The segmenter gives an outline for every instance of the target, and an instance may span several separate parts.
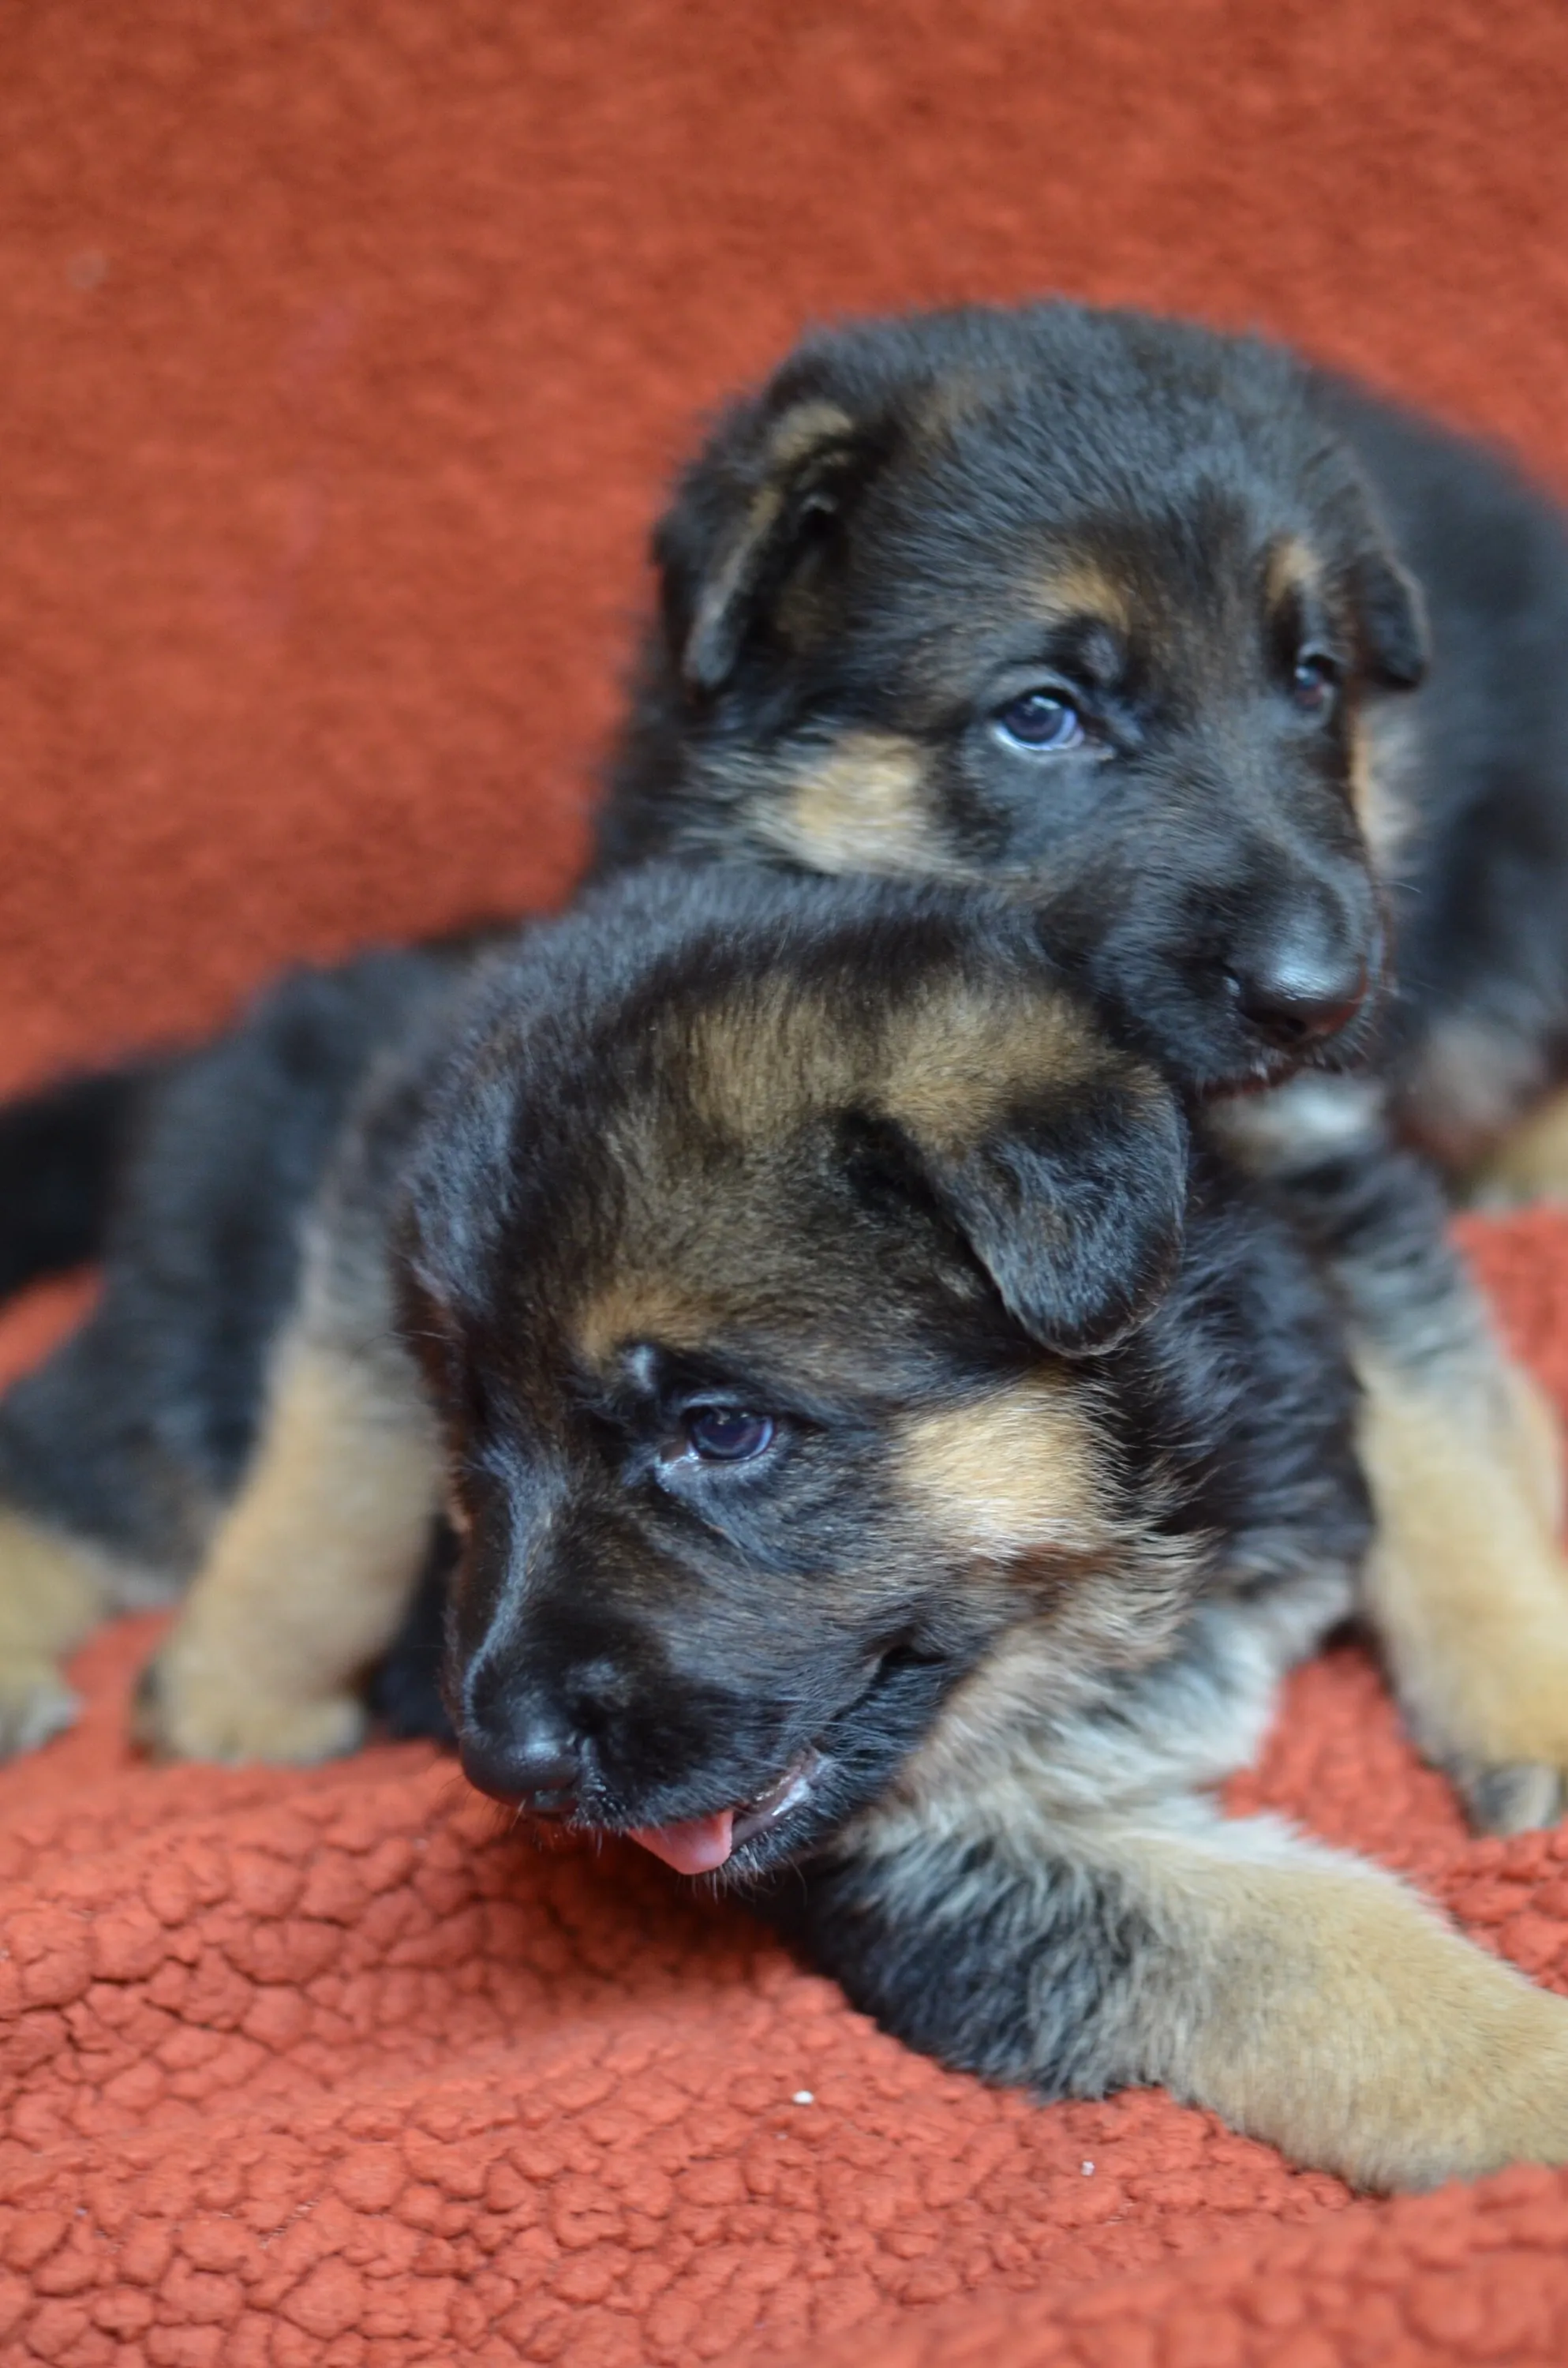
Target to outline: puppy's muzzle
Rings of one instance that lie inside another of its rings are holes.
[[[1281,916],[1266,915],[1263,925],[1233,947],[1224,975],[1239,1016],[1272,1048],[1296,1056],[1342,1032],[1357,1016],[1370,991],[1381,951],[1375,918],[1343,908],[1336,898],[1324,894],[1311,902],[1303,898]]]
[[[1355,1017],[1364,1002],[1370,984],[1366,962],[1347,959],[1335,962],[1300,958],[1297,951],[1287,945],[1278,960],[1228,973],[1239,1012],[1276,1049],[1290,1053],[1339,1033]]]
[[[577,1740],[542,1713],[510,1721],[506,1733],[466,1728],[460,1738],[460,1757],[464,1774],[476,1789],[506,1804],[521,1805],[535,1816],[567,1817],[574,1812],[585,1772]]]

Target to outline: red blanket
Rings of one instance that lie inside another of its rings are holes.
[[[805,322],[860,308],[1054,288],[1267,326],[1517,444],[1547,473],[1568,478],[1568,11],[1554,0],[76,0],[0,14],[0,1081],[210,1019],[281,960],[558,894],[581,856],[588,758],[611,711],[655,494],[699,410],[767,365]],[[146,1772],[122,1756],[123,1688],[146,1627],[86,1655],[87,1724],[1,1781],[1,2359],[88,2363],[517,2362],[1033,2362],[1176,2368],[1568,2358],[1567,2190],[1536,2172],[1415,2203],[1369,2207],[1153,2097],[1049,2113],[947,2078],[879,2040],[729,1911],[709,1910],[640,1855],[533,1858],[421,1754],[383,1752],[311,1779]],[[1568,1930],[1568,1868],[1551,1841],[1470,1843],[1443,1785],[1412,1761],[1369,1669],[1343,1654],[1299,1680],[1263,1772],[1244,1789],[1411,1866],[1479,1930],[1551,1979]],[[1483,1254],[1543,1371],[1568,1395],[1568,1235],[1544,1218],[1487,1236]]]
[[[1528,2169],[1422,2200],[1370,2204],[1153,2092],[1049,2110],[944,2073],[881,2036],[749,1921],[630,1849],[537,1850],[427,1750],[382,1747],[315,1774],[148,1770],[123,1745],[127,1681],[157,1627],[145,1619],[108,1633],[80,1657],[89,1712],[79,1730],[0,1775],[0,2356],[85,2368],[404,2368],[452,2359],[627,2368],[709,2361],[796,2368],[1323,2368],[1568,2358],[1568,2177]],[[1444,1782],[1415,1760],[1369,1661],[1345,1648],[1298,1674],[1261,1770],[1234,1785],[1235,1807],[1271,1806],[1404,1870],[1534,1976],[1568,1988],[1568,1828],[1506,1842],[1470,1839]],[[1540,1215],[1469,1233],[1524,1351],[1568,1400],[1568,1219]]]

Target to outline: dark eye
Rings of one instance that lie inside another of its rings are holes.
[[[714,1406],[701,1406],[691,1409],[686,1417],[685,1433],[689,1449],[701,1459],[730,1463],[750,1461],[765,1453],[776,1437],[776,1423],[767,1416]]]
[[[1304,712],[1319,717],[1326,715],[1333,706],[1339,679],[1339,669],[1335,661],[1325,653],[1307,649],[1298,655],[1291,673],[1291,694],[1295,702]]]
[[[1070,700],[1059,693],[1043,689],[1028,691],[998,711],[993,722],[1003,739],[1033,753],[1060,753],[1078,746],[1085,737],[1082,716]]]

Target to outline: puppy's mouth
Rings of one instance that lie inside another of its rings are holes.
[[[724,1865],[736,1849],[767,1832],[811,1799],[815,1782],[825,1765],[822,1753],[811,1747],[796,1758],[774,1784],[747,1801],[712,1814],[664,1826],[631,1828],[629,1838],[679,1873],[691,1876],[715,1872]]]
[[[907,1638],[883,1651],[863,1690],[790,1758],[781,1773],[754,1793],[717,1810],[657,1824],[635,1822],[633,1803],[603,1788],[591,1772],[582,1788],[512,1790],[506,1769],[486,1765],[487,1754],[463,1742],[463,1768],[479,1789],[546,1823],[631,1840],[679,1873],[694,1877],[729,1870],[749,1879],[842,1820],[873,1794],[924,1730],[941,1690],[971,1656]],[[884,1707],[869,1728],[862,1714],[875,1702]]]

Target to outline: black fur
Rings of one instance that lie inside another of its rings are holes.
[[[891,1896],[885,1868],[848,1853],[799,1878],[776,1879],[761,1903],[821,1970],[837,1979],[853,2003],[905,2043],[951,2066],[1031,2089],[1043,2099],[1102,2095],[1108,2087],[1160,2076],[1141,2058],[1138,2033],[1149,2024],[1149,1970],[1162,1952],[1159,1924],[1135,1886],[1101,1870],[1034,1853],[1026,1860],[989,1836],[924,1853],[916,1889]]]
[[[447,988],[457,955],[437,951],[369,954],[332,971],[297,973],[271,991],[235,1030],[139,1085],[137,1121],[103,1221],[104,1292],[84,1326],[0,1403],[0,1486],[8,1498],[154,1574],[188,1574],[215,1510],[232,1495],[255,1439],[268,1350],[296,1292],[302,1220],[375,1055],[407,1033],[415,1016]]]
[[[438,1522],[404,1621],[393,1645],[371,1674],[369,1693],[370,1710],[393,1739],[431,1739],[450,1749],[456,1748],[456,1731],[440,1689],[450,1581],[460,1554],[460,1543],[448,1521]]]
[[[1326,1292],[1288,1225],[1214,1154],[1187,1169],[1182,1135],[1146,1088],[1134,1123],[1135,1078],[1117,1055],[1016,1122],[1094,1179],[1098,1227],[1063,1254],[1040,1216],[1059,1184],[980,1223],[884,1164],[873,1181],[831,1095],[819,1108],[766,1031],[778,1003],[810,1001],[825,1037],[872,1050],[905,998],[961,976],[1002,989],[1033,972],[1045,1011],[1050,976],[1028,918],[979,900],[860,883],[778,882],[739,872],[634,881],[539,937],[491,985],[465,1050],[443,1076],[411,1173],[406,1288],[409,1336],[446,1417],[471,1542],[454,1586],[452,1699],[466,1765],[486,1789],[543,1799],[594,1825],[665,1827],[755,1798],[807,1749],[824,1761],[807,1804],[736,1851],[737,1873],[801,1856],[881,1793],[951,1690],[1015,1619],[1040,1619],[1065,1577],[1037,1556],[1024,1596],[954,1561],[907,1503],[891,1447],[900,1418],[967,1402],[1041,1369],[1040,1306],[1082,1304],[1084,1256],[1099,1258],[1116,1315],[1072,1393],[1105,1455],[1117,1517],[1195,1557],[1194,1595],[1287,1585],[1308,1568],[1352,1568],[1366,1537],[1367,1508],[1350,1437],[1355,1398]],[[702,1051],[714,1025],[780,1065],[779,1109],[750,1144],[706,1110]],[[1125,1315],[1126,1247],[1152,1167],[1187,1181],[1174,1277],[1136,1324]],[[767,1407],[780,1434],[765,1475],[667,1461],[691,1406]],[[597,1293],[636,1302],[703,1308],[700,1338],[630,1338],[586,1364],[578,1320]],[[1164,1621],[1166,1570],[1154,1548],[1119,1582]],[[1030,1275],[1021,1310],[1013,1261]]]
[[[682,480],[654,540],[663,595],[600,832],[602,867],[667,851],[849,865],[784,826],[792,783],[854,733],[892,734],[917,753],[925,833],[916,852],[879,845],[872,811],[856,864],[995,878],[1038,903],[1058,952],[1179,1072],[1217,1088],[1279,1076],[1304,1057],[1335,1065],[1375,1051],[1419,1137],[1451,1159],[1471,1158],[1568,1060],[1568,541],[1560,514],[1505,462],[1261,344],[1135,314],[1046,304],[875,320],[809,338],[756,394],[731,406]],[[1413,824],[1403,846],[1368,849],[1352,797],[1352,734],[1368,723],[1409,742],[1381,762]],[[1074,702],[1085,736],[1074,751],[1025,755],[999,747],[996,719],[1030,684]],[[1346,986],[1338,1024],[1293,1044],[1268,1005],[1282,953],[1319,981]],[[1119,627],[1077,600],[1042,622],[1041,583],[1086,561],[1121,599]],[[1269,556],[1294,541],[1310,560],[1305,600],[1267,598]],[[1302,651],[1327,668],[1325,699],[1290,676]],[[1459,1020],[1486,1032],[1449,1058],[1444,1032]],[[1357,1003],[1355,974],[1388,987],[1397,966],[1398,993]],[[1236,988],[1265,987],[1261,1028]]]
[[[1318,372],[1308,379],[1313,406],[1345,435],[1372,483],[1399,553],[1423,588],[1431,660],[1421,697],[1412,704],[1416,745],[1410,773],[1415,825],[1390,882],[1399,977],[1398,1023],[1389,1040],[1398,1076],[1408,1080],[1406,1116],[1420,1138],[1438,1151],[1472,1155],[1483,1147],[1444,1106],[1419,1057],[1435,1034],[1458,1019],[1484,1026],[1492,1039],[1506,1116],[1542,1086],[1568,1076],[1568,687],[1562,656],[1568,644],[1568,525],[1562,511],[1504,456]]]
[[[119,1175],[140,1112],[165,1065],[154,1059],[68,1077],[0,1107],[0,1299],[8,1298],[26,1285],[85,1265],[100,1256]]]

